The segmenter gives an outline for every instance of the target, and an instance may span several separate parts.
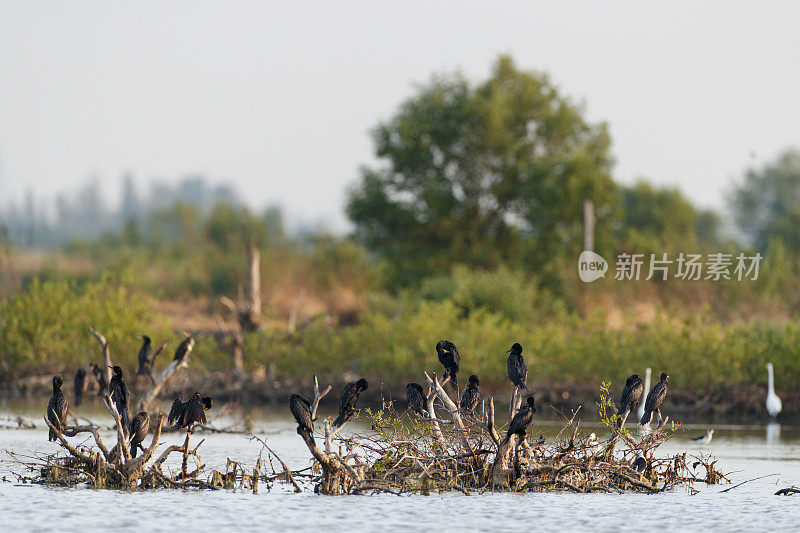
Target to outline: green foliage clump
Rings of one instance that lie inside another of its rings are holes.
[[[497,387],[506,385],[506,351],[514,341],[522,343],[529,370],[529,384],[535,388],[537,382],[585,383],[611,379],[617,386],[631,373],[642,373],[645,367],[652,367],[655,374],[666,371],[671,375],[673,386],[699,392],[742,384],[759,385],[765,383],[765,363],[771,360],[781,371],[776,376],[776,387],[791,388],[800,377],[800,360],[796,356],[796,347],[800,341],[800,324],[740,323],[722,326],[703,314],[682,321],[660,314],[652,323],[618,330],[609,329],[602,311],[585,318],[565,312],[556,317],[534,320],[514,319],[479,306],[466,315],[452,299],[435,300],[422,300],[393,314],[372,311],[364,314],[359,324],[345,328],[333,328],[319,322],[288,337],[281,333],[259,332],[248,337],[248,351],[254,358],[253,363],[273,364],[279,376],[298,378],[315,372],[329,380],[341,380],[345,371],[390,383],[418,381],[424,370],[441,371],[434,348],[439,339],[450,339],[460,348],[462,375],[478,374],[486,386]]]
[[[6,300],[0,301],[0,376],[9,379],[20,375],[63,371],[69,368],[87,365],[91,361],[101,364],[100,346],[89,332],[90,325],[105,335],[111,348],[113,360],[126,368],[134,368],[140,342],[136,335],[146,333],[155,339],[169,338],[168,321],[154,313],[149,300],[104,276],[100,281],[78,284],[74,282],[33,280],[23,292]]]

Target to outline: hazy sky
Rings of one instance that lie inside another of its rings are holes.
[[[746,167],[773,157],[782,148],[800,143],[800,3],[796,2],[491,2],[177,2],[43,2],[0,0],[0,199],[21,198],[26,188],[50,197],[96,176],[103,180],[104,195],[117,201],[121,174],[130,170],[143,184],[158,178],[174,182],[187,173],[201,172],[216,180],[229,180],[253,206],[280,201],[292,218],[321,221],[340,229],[347,227],[342,211],[345,186],[357,177],[359,165],[373,162],[369,129],[393,113],[399,103],[434,72],[459,68],[475,81],[484,78],[498,53],[511,53],[520,67],[546,70],[565,93],[585,102],[589,119],[610,122],[618,181],[630,182],[640,175],[660,184],[677,184],[701,206],[723,206],[723,192]]]

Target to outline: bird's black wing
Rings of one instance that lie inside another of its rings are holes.
[[[313,431],[313,423],[311,415],[310,403],[307,399],[300,395],[292,395],[290,398],[290,409],[294,417],[298,424],[309,431]]]
[[[457,372],[459,371],[460,359],[460,355],[456,347],[456,346],[451,343],[452,363],[453,363],[454,371]]]
[[[187,404],[183,402],[178,397],[173,403],[169,413],[168,422],[171,426],[174,423],[179,422],[186,409]]]
[[[411,383],[406,386],[406,398],[410,409],[419,414],[424,416],[424,406],[425,402],[423,390],[421,386],[415,383]]]
[[[653,411],[659,408],[664,399],[666,395],[667,387],[663,382],[658,382],[651,390],[647,397],[645,407],[646,411]]]
[[[639,378],[632,384],[630,389],[629,396],[629,403],[634,410],[638,405],[640,401],[643,394],[644,388],[642,380]]]
[[[533,419],[533,411],[527,406],[523,406],[514,417],[510,425],[510,432],[517,434],[523,432]]]
[[[460,400],[460,410],[464,412],[472,412],[480,401],[480,394],[479,389],[471,387],[466,387],[462,392]]]
[[[187,408],[187,422],[192,423],[202,423],[203,425],[207,424],[207,420],[205,414],[204,403],[203,405],[202,399],[191,399]]]
[[[120,378],[119,385],[120,391],[122,395],[125,407],[127,408],[130,404],[130,395],[131,397],[130,391],[127,386],[125,382]]]
[[[527,377],[527,367],[522,356],[511,354],[507,360],[508,374],[509,378],[516,387],[527,389],[526,383]]]
[[[358,392],[355,382],[349,382],[344,388],[341,394],[339,404],[339,415],[345,414],[354,408],[358,398]]]

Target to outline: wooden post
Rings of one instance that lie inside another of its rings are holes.
[[[260,272],[260,254],[258,249],[253,243],[249,243],[247,255],[248,267],[248,275],[246,289],[246,310],[249,317],[247,329],[243,326],[244,331],[252,331],[258,328],[258,322],[262,308],[261,295]]]
[[[584,231],[584,251],[594,251],[594,239],[595,217],[595,213],[593,203],[592,201],[587,199],[583,203]]]

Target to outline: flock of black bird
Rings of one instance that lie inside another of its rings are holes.
[[[345,385],[340,397],[338,416],[332,426],[339,427],[348,421],[357,412],[356,408],[360,393],[368,388],[368,382],[363,378]],[[445,370],[443,381],[452,383],[458,396],[459,392],[457,378],[461,360],[457,347],[451,341],[444,340],[437,342],[436,349],[438,358]],[[523,349],[521,344],[515,342],[508,351],[507,375],[516,390],[530,392],[526,384],[528,373],[527,367],[522,355]],[[623,425],[629,413],[637,408],[644,391],[643,382],[637,374],[632,374],[627,380],[622,392],[618,413],[620,417],[619,425]],[[290,410],[298,424],[297,432],[306,435],[313,441],[313,420],[310,400],[299,394],[292,394],[289,399]],[[523,439],[536,411],[534,396],[530,395],[511,420],[507,433],[502,442],[506,444],[513,434]],[[644,415],[640,423],[644,425],[649,424],[655,412],[661,421],[660,407],[666,397],[669,377],[666,373],[662,373],[660,381],[651,389],[646,398]],[[435,418],[434,414],[427,411],[426,395],[422,386],[418,383],[413,382],[406,385],[405,392],[409,411],[422,418]],[[474,374],[469,377],[468,385],[460,394],[459,410],[464,414],[474,416],[476,407],[480,404],[480,378]]]
[[[110,381],[106,381],[106,374],[102,368],[92,362],[89,367],[97,383],[99,396],[107,395],[119,414],[123,433],[130,447],[132,457],[136,457],[139,449],[144,450],[142,443],[150,430],[150,415],[145,411],[141,411],[131,419],[129,412],[131,394],[120,366],[111,366],[113,375]],[[198,393],[194,393],[187,402],[183,402],[183,396],[179,395],[173,403],[168,418],[168,423],[178,428],[186,428],[190,433],[194,424],[207,424],[205,412],[213,407],[213,398],[203,397]],[[69,403],[66,396],[61,389],[63,382],[62,378],[56,374],[53,378],[53,393],[47,406],[47,418],[54,427],[61,431],[66,424],[69,410]],[[146,375],[153,381],[153,362],[166,345],[165,342],[153,353],[150,337],[142,335],[143,344],[139,351],[137,375]],[[88,388],[87,373],[85,369],[78,368],[74,380],[75,406],[79,406]],[[183,362],[190,353],[196,341],[186,332],[186,339],[179,344],[171,364],[177,365]],[[56,433],[50,428],[48,437],[51,442],[57,440]]]
[[[148,412],[142,411],[130,420],[129,414],[130,392],[124,380],[122,368],[114,365],[112,379],[107,384],[104,370],[92,363],[90,369],[98,383],[99,395],[108,395],[119,414],[123,430],[131,446],[131,454],[135,456],[149,430],[150,418]],[[479,376],[470,374],[467,387],[459,392],[457,377],[460,367],[461,358],[457,348],[451,341],[443,340],[436,344],[437,357],[444,368],[444,383],[450,382],[459,398],[459,411],[473,417],[481,399]],[[205,412],[213,406],[213,399],[195,392],[186,403],[181,394],[174,399],[167,422],[190,432],[193,424],[207,424]],[[360,394],[370,388],[367,380],[362,378],[346,384],[340,395],[337,418],[333,422],[334,429],[343,426],[358,412],[357,406]],[[622,427],[631,411],[637,408],[644,392],[643,382],[636,373],[628,377],[622,392],[618,412]],[[507,374],[516,391],[529,391],[527,384],[528,370],[522,354],[522,346],[515,342],[508,351]],[[301,394],[292,394],[289,399],[290,410],[298,424],[297,431],[313,441],[313,422],[311,402]],[[47,417],[53,426],[60,429],[65,425],[69,404],[61,388],[63,381],[60,376],[53,376],[53,394],[47,406]],[[655,413],[659,423],[662,419],[660,409],[669,388],[669,375],[662,373],[659,381],[646,395],[644,415],[639,424],[648,425]],[[507,443],[512,435],[524,437],[536,411],[534,396],[530,394],[512,419],[502,443]],[[409,383],[405,390],[409,411],[422,418],[434,419],[436,414],[428,412],[424,388],[419,383]],[[150,338],[142,335],[143,344],[138,355],[138,375],[152,376],[154,361],[165,345],[153,352]],[[75,406],[79,405],[83,394],[88,389],[87,372],[80,368],[75,377]],[[192,350],[195,340],[186,332],[186,338],[177,349],[172,363],[180,364]],[[49,440],[53,441],[58,438],[50,429]]]

